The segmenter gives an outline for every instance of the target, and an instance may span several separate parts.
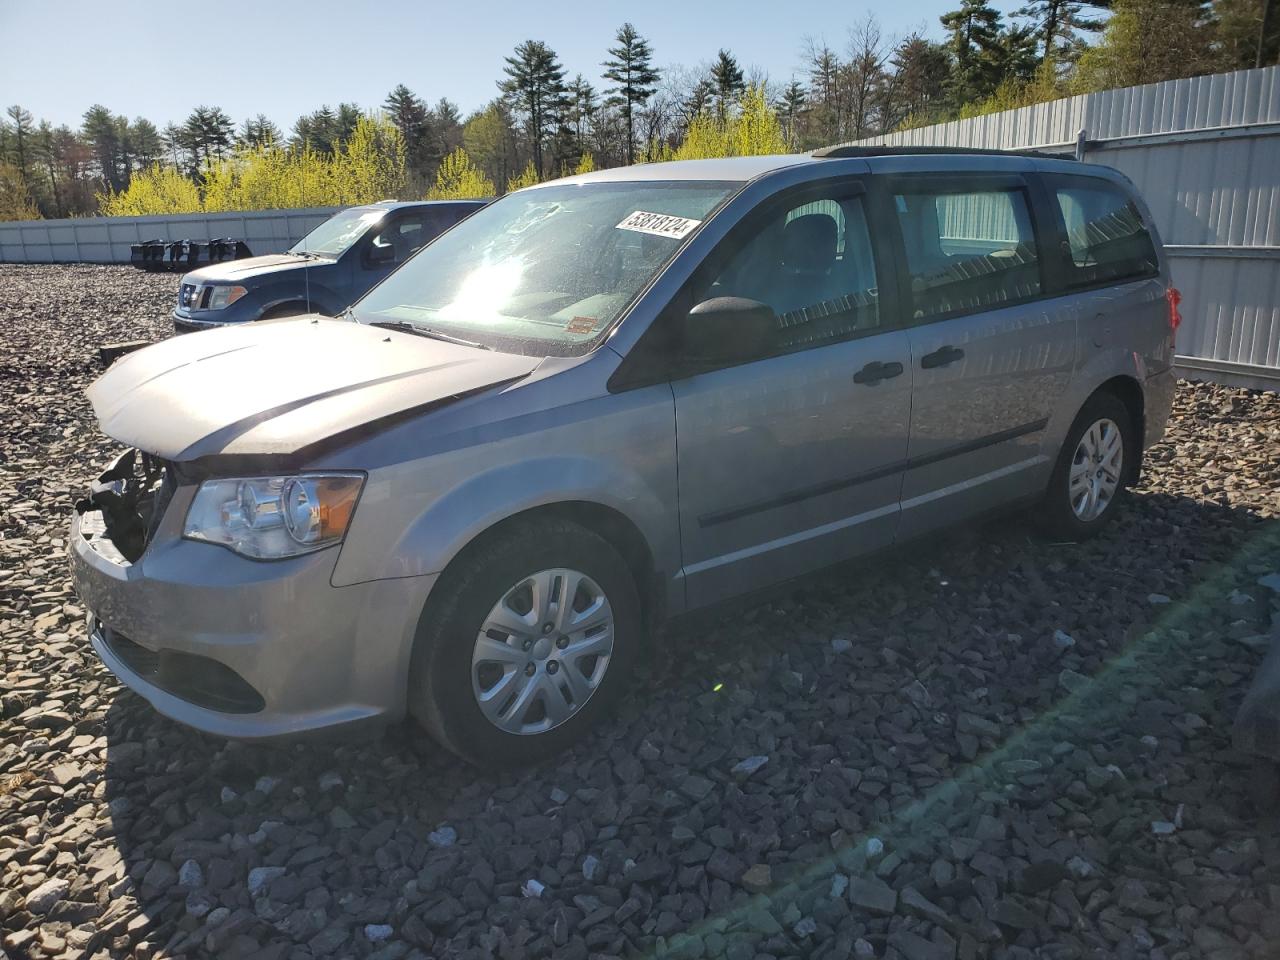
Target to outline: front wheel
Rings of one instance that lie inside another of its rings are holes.
[[[607,541],[579,525],[558,519],[524,522],[487,540],[448,571],[437,586],[439,601],[432,604],[420,627],[411,670],[410,711],[439,743],[475,764],[493,767],[523,764],[552,757],[600,723],[631,680],[642,629],[638,592],[626,562]]]
[[[1095,535],[1110,521],[1125,490],[1130,466],[1128,458],[1136,456],[1132,433],[1132,418],[1125,404],[1110,393],[1098,393],[1085,403],[1069,431],[1052,475],[1041,513],[1042,524],[1050,535],[1069,540],[1081,540]]]

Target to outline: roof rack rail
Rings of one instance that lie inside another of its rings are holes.
[[[937,155],[985,155],[1033,157],[1047,159],[1058,159],[1075,160],[1074,156],[1069,153],[1058,154],[1030,149],[1005,149],[933,146],[874,146],[835,145],[815,149],[811,155],[815,158],[862,158],[882,156]]]

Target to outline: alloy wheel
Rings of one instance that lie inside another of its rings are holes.
[[[508,589],[487,614],[476,638],[472,659],[472,687],[477,705],[491,724],[512,735],[535,735],[554,729],[578,713],[602,682],[613,652],[615,632],[614,616],[607,596],[595,581],[577,570],[557,568],[536,572]]]
[[[1124,458],[1124,442],[1120,429],[1112,419],[1104,418],[1093,423],[1083,434],[1076,448],[1068,476],[1068,494],[1073,512],[1078,519],[1085,522],[1093,521],[1105,512],[1120,488]]]

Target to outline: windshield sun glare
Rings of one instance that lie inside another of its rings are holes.
[[[738,184],[707,181],[642,181],[553,184],[516,192],[479,211],[431,243],[362,299],[353,312],[363,323],[410,324],[429,331],[479,343],[501,351],[541,356],[571,356],[588,352],[714,210],[737,188]]]

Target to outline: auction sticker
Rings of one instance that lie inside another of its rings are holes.
[[[635,211],[618,223],[615,228],[677,239],[682,239],[698,226],[702,221],[678,216],[640,211]]]
[[[575,316],[566,324],[566,331],[573,334],[588,334],[594,332],[596,328],[597,322],[595,318]]]

